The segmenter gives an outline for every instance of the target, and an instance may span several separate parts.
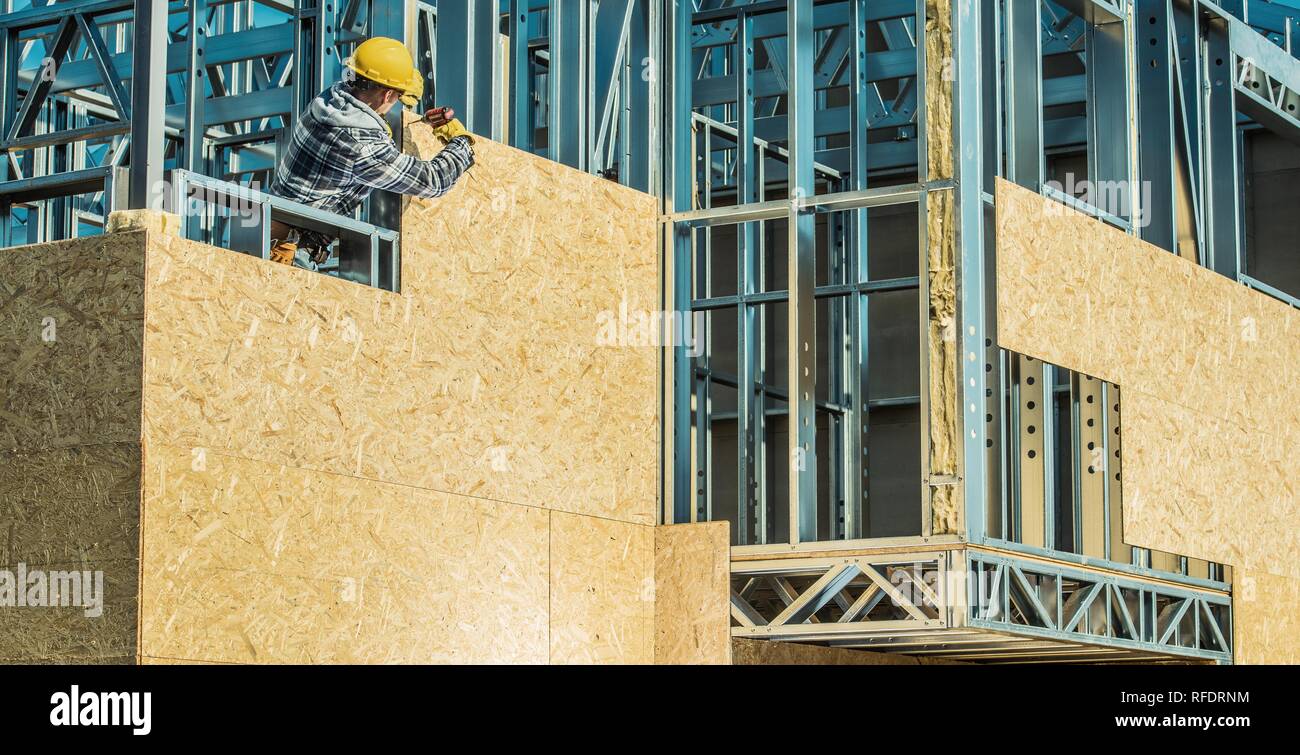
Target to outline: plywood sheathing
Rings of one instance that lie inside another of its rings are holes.
[[[1300,580],[1264,572],[1237,569],[1232,580],[1233,591],[1234,662],[1238,664],[1300,664],[1300,613],[1294,609],[1300,602]]]
[[[655,663],[660,664],[729,664],[731,651],[730,622],[730,522],[721,521],[655,527]]]
[[[56,564],[26,564],[27,575],[36,570],[46,572],[46,579],[50,579],[50,572],[82,572],[82,585],[90,584],[98,599],[89,616],[87,606],[0,606],[0,663],[130,664],[136,662],[139,570],[136,559],[90,560]],[[5,566],[6,570],[15,571],[15,566]],[[82,592],[83,602],[88,597]]]
[[[653,196],[481,138],[475,145],[476,163],[456,191],[441,200],[410,199],[403,213],[403,237],[424,241],[404,254],[403,286],[411,295],[437,302],[432,313],[449,352],[444,359],[455,385],[482,384],[480,396],[502,419],[498,426],[479,428],[483,443],[505,456],[516,472],[507,476],[493,470],[478,449],[471,448],[462,463],[484,477],[475,494],[508,499],[523,492],[559,510],[651,525],[656,521],[659,348],[655,348],[660,294],[657,206]],[[428,126],[417,122],[404,129],[408,150],[429,158],[441,148]]]
[[[655,588],[654,527],[555,512],[551,515],[550,662],[558,664],[654,664]]]
[[[133,662],[136,650],[140,452],[138,443],[111,443],[41,450],[0,452],[0,568],[14,575],[21,566],[28,572],[81,572],[82,605],[51,607],[0,605],[0,662],[65,662],[72,663]],[[88,616],[85,603],[100,603],[97,615]],[[102,580],[96,588],[94,572],[102,572]]]
[[[28,572],[89,572],[91,591],[96,591],[94,572],[102,572],[99,615],[88,616],[84,606],[43,607],[0,605],[0,662],[133,663],[136,652],[140,445],[115,443],[32,451],[0,452],[0,568],[15,574],[21,563]],[[92,597],[82,592],[83,602]]]
[[[30,450],[138,440],[140,433],[141,347],[143,324],[144,232],[136,232],[0,250],[0,386],[0,450]]]
[[[953,91],[954,69],[951,0],[926,0],[925,7],[925,114],[926,155],[928,163],[928,181],[954,178],[953,129]]]
[[[0,567],[27,564],[66,564],[93,561],[135,560],[138,556],[140,453],[139,443],[110,443],[31,451],[0,451]]]
[[[545,663],[547,658],[548,514],[542,510],[209,453],[200,459],[191,449],[152,443],[147,456],[141,606],[141,654],[149,658],[256,663]]]
[[[963,534],[964,520],[962,487],[956,483],[959,473],[960,426],[958,373],[959,369],[956,336],[956,311],[955,258],[956,240],[953,196],[950,191],[927,192],[927,270],[928,312],[927,332],[928,386],[928,459],[932,534]]]
[[[136,657],[140,448],[141,347],[143,328],[144,233],[126,233],[112,236],[0,249],[0,567],[15,573],[19,565],[46,572],[91,572],[102,572],[103,604],[98,616],[86,616],[86,607],[0,607],[0,661],[43,663],[131,663]]]
[[[968,665],[957,662],[895,654],[795,643],[735,638],[732,642],[733,665],[869,665],[892,666],[942,665]]]
[[[654,199],[598,178],[480,138],[475,168],[443,199],[411,201],[404,214],[401,294],[388,293],[164,235],[151,251],[144,429],[146,440],[359,477],[645,524],[653,523],[656,491],[657,349],[634,332],[637,318],[655,309],[658,295]],[[411,147],[432,150],[428,126],[408,126]]]
[[[481,139],[474,171],[442,199],[408,202],[404,212],[402,291],[389,293],[219,250],[162,232],[151,235],[144,425],[147,453],[142,654],[145,659],[217,662],[652,662],[657,349],[633,329],[658,301],[654,201],[620,186]],[[408,126],[408,149],[434,152],[427,126]]]
[[[140,512],[140,491],[64,461],[33,462],[42,442],[72,455],[90,437],[144,465],[144,561],[122,561],[124,605],[143,606],[117,646],[64,631],[32,632],[20,658],[37,661],[246,662],[549,661],[653,661],[654,503],[657,349],[637,328],[658,300],[653,199],[482,140],[476,172],[444,199],[407,206],[421,220],[404,234],[403,292],[383,292],[180,239],[173,219],[153,213],[115,215],[110,236],[46,245],[42,263],[0,257],[45,286],[10,287],[24,275],[6,274],[0,314],[14,335],[2,341],[7,359],[55,387],[42,402],[7,391],[5,411],[24,410],[5,445],[25,455],[3,484],[69,496],[78,482],[97,492],[125,490],[123,502],[85,497],[102,523],[86,528],[91,545],[72,545],[79,520],[42,508],[37,530],[9,540],[13,553],[131,552],[129,525],[102,518]],[[105,323],[129,323],[115,348],[134,369],[134,382],[96,361],[108,352],[101,340],[52,363],[22,356],[32,333],[18,320],[47,300],[105,309]]]
[[[1300,579],[1300,488],[1292,472],[1300,466],[1300,311],[1020,187],[999,180],[997,194],[999,345],[1121,385],[1121,425],[1124,443],[1123,514],[1126,543]]]

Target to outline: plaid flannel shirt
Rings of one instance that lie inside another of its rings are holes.
[[[269,189],[272,194],[347,216],[376,189],[431,198],[444,195],[475,161],[470,141],[464,137],[453,138],[442,151],[427,161],[401,152],[394,143],[387,123],[374,111],[351,95],[341,81],[316,97],[300,120]]]

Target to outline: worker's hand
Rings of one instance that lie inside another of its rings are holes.
[[[474,141],[473,137],[458,119],[452,118],[443,125],[435,128],[434,133],[444,144],[449,143],[451,139],[462,136],[466,137],[472,145]]]
[[[441,127],[455,117],[455,110],[449,107],[436,107],[426,111],[423,119],[435,128]]]

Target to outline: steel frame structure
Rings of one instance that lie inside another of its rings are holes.
[[[334,27],[340,10],[332,0],[301,9],[286,0],[161,2],[154,0],[72,0],[32,6],[0,15],[4,118],[0,186],[39,176],[66,193],[44,204],[23,209],[36,215],[37,223],[13,217],[9,206],[0,218],[7,232],[26,230],[28,243],[97,232],[109,208],[100,196],[78,196],[78,171],[127,167],[126,207],[161,207],[167,195],[163,171],[180,168],[244,184],[262,182],[274,164],[277,143],[309,97],[338,76],[338,45],[356,41],[357,35]]]
[[[451,104],[472,130],[649,191],[653,168],[651,93],[656,74],[649,53],[651,3],[647,0],[472,0],[441,3],[412,0],[17,0],[6,0],[0,11],[0,102],[5,108],[0,124],[0,198],[0,222],[7,243],[44,241],[98,232],[111,208],[163,206],[166,171],[182,169],[252,188],[267,184],[285,138],[310,98],[340,77],[343,61],[360,39],[379,34],[408,41],[428,82],[424,105]],[[102,192],[85,192],[87,171],[107,171],[126,167],[126,204],[106,205]],[[396,228],[395,201],[379,192],[363,214],[374,223]],[[41,182],[36,195],[23,188],[34,178]],[[435,70],[445,71],[439,88]],[[396,113],[389,123],[401,129]]]
[[[1300,68],[1293,43],[1300,16],[1290,0],[1064,0],[951,2],[949,57],[927,61],[926,0],[180,0],[63,0],[21,8],[6,0],[0,19],[0,243],[35,242],[95,232],[111,209],[157,205],[168,170],[193,185],[219,181],[257,192],[304,103],[340,75],[341,61],[361,37],[383,33],[409,42],[428,80],[425,103],[453,105],[471,129],[661,197],[664,310],[705,315],[705,326],[675,343],[663,362],[662,520],[733,519],[740,560],[849,549],[836,571],[797,565],[788,585],[821,588],[804,602],[796,589],[768,605],[797,606],[775,626],[805,632],[804,612],[859,599],[859,587],[907,569],[871,559],[903,550],[925,555],[946,537],[932,533],[929,486],[961,485],[966,510],[956,542],[1036,565],[1012,573],[1074,583],[1095,572],[1116,577],[1081,600],[1118,599],[1135,579],[1161,601],[1183,589],[1192,616],[1229,612],[1227,570],[1192,559],[1125,548],[1106,487],[1089,491],[1080,458],[1082,379],[1048,364],[1033,367],[1042,385],[1066,385],[1061,412],[1038,420],[1072,478],[1044,467],[1042,517],[1025,521],[1023,463],[1009,454],[1019,440],[1022,362],[996,348],[990,227],[994,177],[1012,180],[1299,307],[1300,300],[1247,270],[1242,231],[1242,134],[1251,129],[1300,134]],[[920,455],[928,443],[927,256],[931,233],[951,234],[956,251],[959,468],[941,479],[921,461],[914,525],[902,536],[881,529],[871,492],[872,415],[917,416]],[[1047,643],[1119,647],[1127,653],[1169,654],[1169,637],[1110,619],[1112,635],[1079,634],[1080,621],[1004,626],[950,591],[922,631],[1007,632]],[[927,70],[953,85],[952,174],[932,173],[926,114]],[[1063,190],[1049,180],[1073,168],[1092,178],[1149,183],[1151,198],[1117,204]],[[396,227],[397,202],[378,192],[364,215],[376,233]],[[883,352],[871,342],[880,327],[917,330],[903,352]],[[1053,517],[1065,489],[1089,513],[1064,531]],[[908,362],[917,349],[914,382],[885,385],[874,371]],[[1191,656],[1225,660],[1219,636],[1195,634]],[[722,422],[736,438],[734,463],[721,463],[714,434]],[[955,213],[947,228],[930,228],[930,210],[943,203]],[[892,243],[909,249],[882,273]],[[883,642],[878,627],[861,628],[863,643]],[[734,479],[734,494],[714,491],[723,476]],[[958,569],[948,551],[934,568]],[[870,623],[870,611],[840,624]],[[720,280],[720,258],[735,282]],[[995,561],[967,556],[979,569]]]
[[[865,380],[871,360],[894,358],[867,349],[865,304],[873,292],[903,289],[924,282],[928,195],[948,191],[956,211],[959,373],[965,526],[958,541],[997,552],[998,558],[970,555],[968,565],[1040,584],[1050,580],[1061,608],[1108,606],[1100,632],[1077,612],[1062,615],[1003,588],[1002,599],[1026,604],[998,615],[965,606],[947,626],[1031,636],[1042,642],[1019,657],[1045,657],[1049,649],[1085,645],[1128,657],[1231,658],[1229,571],[1223,566],[1124,544],[1119,514],[1119,476],[1118,389],[1040,362],[1022,376],[1019,357],[996,348],[992,270],[993,178],[1006,177],[1296,306],[1300,300],[1248,274],[1242,246],[1241,133],[1261,126],[1295,139],[1299,65],[1291,51],[1298,9],[1262,1],[1228,8],[1207,0],[1082,0],[954,3],[951,20],[955,179],[935,182],[926,176],[925,108],[883,96],[878,81],[907,81],[883,92],[925,96],[924,5],[881,2],[666,2],[665,6],[664,180],[665,307],[678,312],[726,312],[725,337],[714,319],[676,345],[666,372],[665,522],[728,518],[734,523],[735,635],[885,646],[898,626],[856,627],[859,618],[836,613],[871,592],[862,561],[909,545],[918,554],[935,545],[924,495],[916,506],[917,532],[908,538],[874,536],[863,521],[868,418],[878,407]],[[870,259],[868,207],[915,203],[920,217],[918,279],[873,281],[861,272]],[[858,37],[889,13],[911,18],[911,50],[838,40],[838,28]],[[1155,186],[1152,197],[1075,194],[1051,181],[1076,167],[1094,182]],[[1022,437],[1038,429],[1041,442],[1041,508],[1024,507]],[[716,291],[717,228],[734,235],[735,285]],[[771,223],[784,238],[784,286],[772,286]],[[1041,393],[1036,429],[1018,414],[1028,379]],[[785,334],[784,381],[769,344],[773,328]],[[719,459],[717,428],[735,439],[735,458]],[[788,489],[770,485],[775,464],[789,464]],[[786,559],[758,574],[746,562],[769,555]],[[837,229],[836,245],[815,236],[813,222]],[[850,306],[826,316],[823,301],[846,296]],[[817,355],[817,329],[829,330],[827,358]],[[834,100],[836,83],[851,84],[848,102]],[[813,625],[820,612],[830,612],[834,629]],[[784,442],[770,432],[774,418],[785,422]],[[819,475],[832,478],[828,506]],[[757,68],[757,42],[769,42]],[[1119,603],[1137,595],[1140,611]],[[883,101],[897,110],[870,110]],[[814,274],[824,264],[834,278]]]
[[[668,307],[678,312],[735,313],[734,338],[739,356],[733,370],[720,369],[709,356],[717,334],[712,323],[694,337],[706,343],[705,356],[691,361],[685,355],[693,344],[678,343],[674,362],[673,521],[713,518],[710,460],[713,452],[710,411],[719,389],[735,393],[737,524],[741,543],[766,543],[786,529],[792,542],[815,540],[829,528],[834,538],[859,537],[866,528],[858,506],[845,506],[843,516],[818,516],[818,443],[828,446],[835,460],[828,470],[852,502],[864,498],[865,430],[870,394],[866,345],[872,296],[920,289],[916,273],[874,278],[865,221],[871,208],[911,206],[920,225],[926,192],[952,190],[952,181],[925,181],[917,173],[923,82],[917,75],[919,56],[917,2],[670,3],[664,38],[671,46],[672,76],[665,78],[664,106],[670,107],[665,191],[672,274]],[[816,302],[822,302],[846,337],[844,351],[827,354],[836,385],[818,396]],[[735,287],[716,292],[710,278],[715,231],[735,226]],[[764,353],[764,342],[783,325],[787,337],[784,381]],[[779,451],[767,444],[768,421],[788,405],[788,445]],[[788,475],[788,490],[778,492],[770,471],[785,461],[800,473]],[[816,271],[818,233],[827,233],[831,269]],[[919,390],[875,400],[877,405],[920,405]],[[787,249],[785,265],[774,271],[768,247]],[[878,189],[868,187],[868,175],[889,176]],[[788,313],[781,323],[772,320],[778,305]],[[818,439],[818,422],[834,426]]]

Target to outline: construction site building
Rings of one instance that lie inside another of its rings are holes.
[[[3,0],[0,17],[0,568],[103,573],[103,610],[0,608],[0,661],[62,663],[1298,663],[1300,648],[1300,244],[1291,224],[1300,205],[1300,1],[1281,0]],[[450,105],[476,136],[476,164],[446,197],[420,200],[377,191],[355,216],[337,216],[266,192],[296,121],[361,41],[377,35],[403,41],[426,79],[422,105],[388,117],[403,150],[428,159],[441,148],[422,111]],[[330,260],[315,272],[269,261],[272,219],[337,237]]]

